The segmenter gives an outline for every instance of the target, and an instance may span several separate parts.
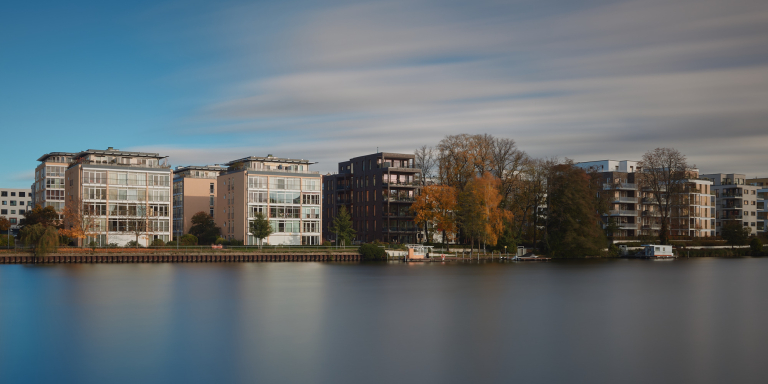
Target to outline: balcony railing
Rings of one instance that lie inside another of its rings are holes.
[[[613,202],[627,203],[636,203],[638,202],[638,198],[636,197],[614,197],[613,200]]]
[[[383,230],[385,232],[417,232],[419,229],[415,227],[384,227]]]
[[[661,229],[661,225],[659,224],[644,224],[643,226],[642,224],[642,229]]]
[[[646,210],[642,211],[642,213],[643,216],[657,217],[661,216],[660,212],[656,211],[653,211]]]
[[[391,202],[413,202],[414,200],[414,198],[410,197],[395,197],[385,196],[384,199],[384,201]]]
[[[401,212],[397,213],[393,212],[384,212],[381,214],[385,217],[412,217],[413,215],[412,213],[408,213],[408,212],[405,213]]]
[[[421,183],[417,181],[418,182],[401,182],[383,181],[382,184],[391,186],[402,187],[417,187],[421,185]]]
[[[127,164],[114,162],[100,161],[84,160],[77,162],[71,164],[74,165],[78,164],[89,165],[97,165],[118,166],[122,167],[145,168],[150,168],[169,169],[172,167],[168,164]]]
[[[616,216],[635,216],[637,215],[637,211],[635,210],[611,210],[609,215]]]
[[[276,169],[253,168],[252,167],[245,166],[240,168],[236,168],[236,170],[245,169],[249,171],[266,172],[288,173],[299,174],[315,174],[319,175],[319,171],[300,170],[296,170]]]
[[[603,189],[605,190],[620,189],[637,189],[637,185],[633,183],[617,183],[613,184],[609,183],[604,183],[603,185]]]

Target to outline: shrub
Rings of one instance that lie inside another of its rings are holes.
[[[142,246],[140,243],[134,240],[132,240],[125,244],[124,248],[141,248]]]
[[[198,244],[198,240],[197,237],[191,234],[184,234],[180,239],[180,244],[183,246],[194,246]]]
[[[235,239],[233,239],[229,241],[229,245],[236,246],[240,246],[244,245],[243,241]]]
[[[331,242],[330,242],[326,240],[327,241],[323,241],[322,244],[322,245],[326,247],[330,247],[332,245]]]
[[[10,237],[10,238],[6,235],[0,235],[0,248],[5,248],[14,247],[15,245],[15,239],[14,237]]]
[[[218,245],[229,245],[230,243],[227,239],[220,237],[216,239],[215,244]]]
[[[760,254],[763,252],[763,245],[760,239],[756,237],[750,241],[750,247],[753,252]]]
[[[119,247],[119,244],[112,242],[107,245],[110,248],[115,248]]]
[[[373,244],[364,244],[359,247],[358,251],[361,255],[362,260],[386,260],[386,251],[382,248]]]
[[[151,244],[151,246],[158,247],[164,246],[165,244],[165,242],[161,239],[154,239]]]
[[[170,241],[166,243],[166,246],[170,246],[174,247],[177,246],[177,242],[174,240],[172,241]]]

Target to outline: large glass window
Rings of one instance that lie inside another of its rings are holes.
[[[316,178],[306,178],[302,179],[302,190],[307,191],[319,191],[320,189],[320,180]]]

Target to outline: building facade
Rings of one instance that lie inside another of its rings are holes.
[[[66,205],[83,214],[93,221],[92,236],[84,240],[86,244],[95,243],[102,246],[110,244],[124,245],[134,240],[143,246],[148,246],[155,238],[167,242],[172,240],[171,227],[171,170],[164,157],[156,153],[132,152],[118,150],[111,147],[105,150],[87,150],[72,156],[72,163],[66,171]]]
[[[212,166],[194,166],[178,167],[174,170],[173,189],[173,234],[175,239],[187,233],[192,225],[192,217],[199,212],[205,212],[214,218],[217,186],[217,178],[221,172],[226,171],[227,167],[216,165]]]
[[[741,222],[745,227],[749,227],[753,235],[757,235],[757,202],[758,198],[757,193],[760,187],[753,185],[747,185],[745,174],[728,174],[719,173],[715,174],[706,174],[701,176],[714,182],[712,188],[717,198],[715,218],[716,221],[715,226],[718,236],[720,234],[720,230],[725,222],[732,220]]]
[[[217,177],[215,212],[214,218],[217,224],[222,230],[222,235],[225,239],[242,241],[248,245],[256,245],[259,241],[249,232],[250,224],[259,212],[268,218],[272,228],[272,234],[264,240],[264,244],[279,245],[319,245],[322,225],[321,212],[321,178],[318,172],[309,170],[309,166],[314,163],[301,159],[279,158],[269,155],[265,157],[251,157],[234,160],[226,164],[228,168]]]
[[[23,218],[26,211],[33,208],[33,202],[30,189],[22,189],[0,188],[0,216],[7,218],[10,222],[11,226],[10,230],[11,234],[15,236],[18,232],[20,223]]]
[[[658,236],[661,226],[661,215],[652,192],[640,184],[641,170],[636,161],[602,160],[576,163],[576,165],[589,171],[598,172],[603,180],[603,194],[607,195],[610,209],[603,217],[604,227],[613,222],[615,228],[611,237],[618,238],[631,238],[641,236]],[[694,170],[685,182],[682,193],[674,198],[668,224],[671,236],[682,237],[710,237],[715,235],[712,219],[714,198],[711,190],[712,182],[698,178],[698,170]]]
[[[54,208],[57,212],[61,213],[65,205],[65,174],[66,170],[71,164],[74,153],[64,152],[52,152],[42,156],[37,160],[41,163],[35,168],[35,181],[32,187],[33,195],[33,204],[43,207],[50,206]]]
[[[419,191],[421,183],[421,170],[414,167],[414,154],[377,153],[354,158],[338,164],[338,173],[323,176],[324,221],[323,236],[330,241],[336,240],[329,227],[340,208],[344,206],[350,214],[356,234],[355,240],[362,242],[371,242],[375,240],[398,243],[415,243],[420,241],[420,232],[414,221],[414,216],[410,209]]]

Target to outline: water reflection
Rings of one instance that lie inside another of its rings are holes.
[[[468,382],[584,383],[711,382],[765,382],[759,357],[768,354],[768,338],[762,329],[768,318],[768,309],[762,296],[767,284],[768,259],[696,259],[659,263],[633,260],[585,261],[520,264],[398,264],[284,263],[218,264],[72,265],[37,267],[0,265],[0,382],[130,383],[291,382],[311,383]]]

